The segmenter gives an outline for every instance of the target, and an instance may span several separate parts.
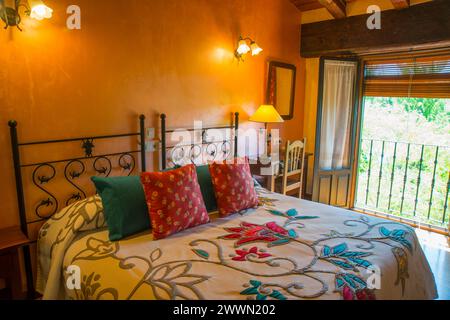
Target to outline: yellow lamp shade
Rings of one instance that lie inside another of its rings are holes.
[[[274,107],[275,106],[269,105],[261,105],[257,110],[250,118],[249,120],[253,122],[270,123],[280,123],[284,122],[283,118],[280,115]]]

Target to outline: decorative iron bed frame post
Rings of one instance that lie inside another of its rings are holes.
[[[165,115],[164,113],[160,115],[161,125],[161,164],[162,170],[166,170],[166,163],[167,159],[166,150],[166,113]]]
[[[146,149],[145,136],[146,138],[145,131],[145,115],[141,114],[139,117],[140,125],[140,145],[141,153],[140,151],[141,159],[141,171],[144,172],[146,171],[146,154],[145,156]]]
[[[20,229],[25,236],[30,239],[30,243],[35,241],[29,238],[28,225],[37,221],[28,222],[27,217],[22,174],[22,167],[37,166],[48,163],[46,162],[22,165],[20,158],[20,147],[22,146],[69,142],[91,140],[89,151],[87,146],[83,145],[82,148],[85,149],[85,157],[81,158],[79,157],[72,159],[57,160],[52,162],[66,162],[70,164],[71,161],[81,161],[87,159],[101,158],[106,159],[107,156],[128,155],[139,152],[141,157],[141,170],[146,171],[145,115],[139,115],[139,133],[132,133],[103,136],[95,136],[88,138],[79,138],[43,141],[31,142],[23,143],[19,142],[17,130],[18,122],[13,120],[8,122],[10,132],[11,144],[14,168],[16,188],[20,225]],[[140,147],[140,151],[128,151],[121,153],[93,156],[91,151],[94,146],[91,142],[95,139],[110,139],[124,137],[130,137],[139,135],[140,139],[139,143]],[[30,247],[27,245],[23,247],[25,269],[27,284],[27,296],[30,300],[35,297],[35,293],[31,259]],[[122,166],[123,169],[127,168],[131,173],[134,169],[134,165],[131,167]],[[45,218],[46,219],[52,216],[51,215]],[[105,176],[109,176],[108,172]],[[97,174],[99,171],[96,168]],[[95,169],[95,161],[94,166]]]
[[[12,150],[14,167],[15,178],[20,224],[20,228],[23,234],[28,238],[28,232],[26,214],[23,186],[22,176],[20,164],[20,157],[18,137],[17,130],[17,122],[11,119],[8,123],[10,129],[10,133]],[[28,245],[23,247],[24,260],[27,284],[27,296],[30,300],[34,295],[34,287],[32,269],[30,248]]]
[[[167,136],[166,138],[167,133],[173,132],[173,130],[166,130],[166,120],[167,116],[164,113],[160,115],[161,139],[161,169],[166,171],[167,167]],[[223,127],[211,127],[203,128],[204,131],[212,129],[223,129],[228,128],[234,130],[234,157],[238,157],[238,140],[239,118],[239,113],[235,111],[234,116],[234,120],[231,126]],[[203,140],[202,144],[206,143]],[[231,142],[233,140],[230,140],[230,144]]]
[[[234,117],[235,115],[234,123],[235,127],[234,138],[234,157],[237,157],[238,155],[238,138],[239,120],[239,113],[237,112],[235,112]]]

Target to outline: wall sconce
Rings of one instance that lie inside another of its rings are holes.
[[[48,19],[52,17],[53,10],[44,4],[43,0],[14,0],[14,7],[9,7],[5,5],[5,0],[0,0],[0,17],[5,24],[4,30],[11,26],[16,26],[21,32],[20,24],[22,19],[19,10],[22,6],[24,9],[24,13],[34,19],[39,20]]]
[[[244,38],[241,36],[238,43],[238,46],[235,52],[235,57],[240,61],[244,61],[243,57],[248,53],[251,51],[253,57],[254,56],[255,56],[262,52],[263,50],[255,41],[248,37]]]

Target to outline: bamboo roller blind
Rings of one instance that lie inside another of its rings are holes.
[[[365,96],[372,96],[408,97],[441,98],[450,98],[450,55],[444,56],[409,58],[372,61],[367,61],[365,65],[364,74]]]

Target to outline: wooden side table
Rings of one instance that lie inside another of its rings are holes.
[[[263,164],[258,160],[250,158],[250,169],[252,175],[260,177],[263,181],[263,187],[273,192],[275,191],[275,181],[276,175],[272,175],[266,176],[261,175],[261,168],[268,168],[272,165],[280,168],[283,164],[283,159],[280,160],[279,163],[271,164]],[[311,200],[312,196],[306,192],[307,187],[307,183],[309,166],[308,165],[309,161],[309,157],[313,156],[313,153],[305,153],[305,162],[303,174],[303,187],[302,198],[305,199]]]
[[[264,183],[263,187],[273,192],[275,189],[275,180],[276,174],[266,175],[262,175],[261,170],[265,168],[269,171],[271,166],[275,169],[271,171],[273,172],[276,171],[276,168],[279,168],[279,163],[274,163],[270,162],[266,164],[267,163],[262,163],[259,159],[257,160],[253,159],[249,159],[250,165],[250,169],[251,173],[253,176],[257,176],[264,180],[263,185]]]
[[[23,298],[20,263],[19,262],[19,249],[25,246],[28,246],[31,242],[22,232],[19,227],[11,227],[9,228],[0,229],[0,278],[5,279],[6,293],[3,298],[10,299],[19,299]],[[27,282],[28,288],[31,285]],[[30,282],[30,279],[26,280]]]

